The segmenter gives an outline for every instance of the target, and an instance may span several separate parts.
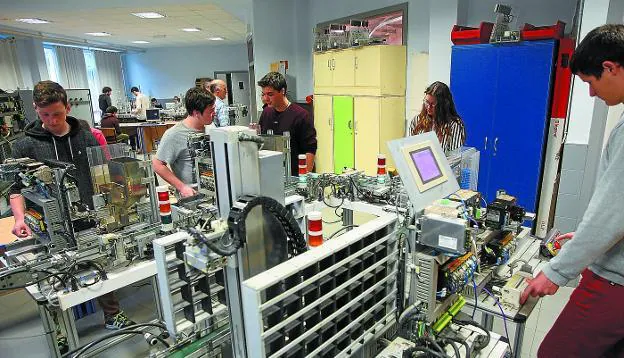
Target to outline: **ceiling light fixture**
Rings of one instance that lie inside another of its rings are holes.
[[[197,32],[202,31],[198,28],[183,28],[182,31],[189,32]]]
[[[46,24],[51,22],[49,21],[37,18],[21,18],[19,19],[15,19],[15,21],[31,24]]]
[[[155,19],[167,17],[165,15],[155,12],[141,12],[139,13],[133,13],[131,14],[140,18],[149,19]]]
[[[225,39],[222,37],[211,37],[207,39],[210,39],[208,40],[215,41],[222,41]]]
[[[132,43],[137,44],[148,44],[151,42],[142,40],[138,40],[136,41],[132,41]]]
[[[98,37],[102,37],[111,36],[111,34],[106,32],[88,32],[84,34]]]

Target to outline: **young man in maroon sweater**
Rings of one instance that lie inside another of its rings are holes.
[[[291,171],[292,175],[298,175],[298,154],[306,154],[308,172],[312,171],[314,164],[314,159],[317,148],[317,144],[316,131],[307,111],[296,104],[290,102],[286,96],[287,85],[284,77],[281,73],[275,72],[270,72],[261,79],[258,83],[262,90],[262,101],[269,105],[263,109],[259,122],[262,134],[266,134],[270,130],[272,134],[281,135],[286,131],[290,133],[291,155]]]

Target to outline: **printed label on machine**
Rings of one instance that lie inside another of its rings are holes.
[[[457,246],[458,240],[455,238],[447,236],[442,235],[438,235],[438,246],[454,250],[458,247]]]

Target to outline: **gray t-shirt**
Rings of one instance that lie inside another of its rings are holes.
[[[188,135],[202,132],[186,127],[182,121],[165,132],[161,140],[156,154],[156,158],[168,164],[176,177],[186,184],[195,184],[195,179],[193,176],[193,161],[188,150],[187,145]]]

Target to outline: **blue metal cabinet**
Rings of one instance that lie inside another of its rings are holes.
[[[551,99],[552,80],[554,73],[554,55],[557,43],[553,40],[494,45],[489,44],[454,46],[452,51],[451,88],[457,109],[466,124],[468,146],[476,146],[481,152],[481,161],[479,175],[479,191],[483,193],[487,200],[493,200],[497,189],[505,189],[511,194],[519,198],[519,203],[529,211],[536,212],[540,187]]]

